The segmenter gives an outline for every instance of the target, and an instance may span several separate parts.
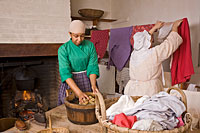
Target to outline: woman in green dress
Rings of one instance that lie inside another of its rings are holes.
[[[59,70],[62,82],[60,87],[58,101],[58,105],[60,105],[64,103],[64,99],[66,96],[66,89],[72,89],[73,91],[79,99],[79,102],[83,102],[87,99],[89,99],[87,95],[83,92],[91,92],[93,91],[94,93],[98,91],[96,80],[99,76],[98,58],[97,55],[95,48],[92,42],[84,39],[85,33],[85,26],[83,22],[79,20],[75,20],[73,21],[72,21],[69,28],[69,32],[71,39],[67,42],[62,45],[58,50],[58,54]]]

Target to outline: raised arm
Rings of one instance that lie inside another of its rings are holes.
[[[152,35],[156,30],[161,28],[164,24],[165,23],[161,21],[157,21],[155,25],[154,24],[154,28],[153,26],[152,28],[149,32],[150,35]]]
[[[161,62],[168,58],[169,56],[175,52],[177,48],[181,45],[183,40],[182,39],[180,35],[179,35],[177,31],[178,31],[178,27],[179,27],[182,21],[182,19],[175,21],[173,24],[172,30],[170,34],[168,36],[166,40],[165,38],[165,41],[159,45],[154,48],[155,49],[158,56],[157,56],[159,61]]]

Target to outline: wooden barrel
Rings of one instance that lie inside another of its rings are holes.
[[[95,104],[81,105],[73,103],[70,102],[68,96],[65,101],[65,105],[67,110],[67,114],[68,120],[75,124],[86,125],[94,124],[98,122],[98,121],[95,114]],[[88,95],[90,95],[94,96],[94,94],[90,92],[84,92]]]

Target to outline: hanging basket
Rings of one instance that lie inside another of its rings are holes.
[[[119,97],[118,97],[107,99],[104,102],[103,96],[99,93],[97,93],[96,98],[96,103],[95,110],[96,116],[98,120],[102,127],[102,132],[115,133],[156,133],[180,133],[180,132],[182,133],[190,130],[190,127],[192,122],[192,118],[190,114],[188,113],[186,113],[187,112],[187,101],[186,96],[182,90],[177,88],[169,88],[167,91],[167,93],[171,94],[170,93],[171,90],[175,90],[179,92],[180,93],[182,102],[185,104],[186,109],[185,116],[184,115],[185,121],[185,122],[184,126],[178,127],[180,128],[175,128],[171,130],[155,131],[144,131],[133,129],[131,129],[123,127],[118,126],[112,123],[106,119],[106,109],[110,107],[110,106],[118,101]],[[132,96],[132,99],[136,102],[140,97],[141,96]]]
[[[52,128],[52,125],[51,118],[49,115],[49,127],[50,128],[41,130],[38,132],[36,133],[69,133],[69,132],[68,128],[60,127],[56,128]]]

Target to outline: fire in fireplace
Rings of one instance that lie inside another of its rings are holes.
[[[40,44],[30,43],[29,44],[23,43],[13,43],[9,44],[5,43],[1,43],[0,54],[0,118],[9,117],[10,115],[14,116],[18,115],[18,116],[31,111],[35,113],[34,116],[41,116],[40,114],[46,110],[56,107],[57,105],[58,90],[60,83],[60,76],[58,70],[58,63],[57,52],[58,48],[63,44],[61,43],[57,44],[51,43],[44,43]],[[35,74],[31,73],[34,75],[28,77],[22,74],[21,75],[17,74],[16,69],[21,70],[30,68],[34,70]],[[23,93],[25,96],[25,90],[27,95],[23,99]]]
[[[26,90],[24,91],[17,91],[13,101],[11,103],[10,116],[14,117],[18,117],[23,120],[28,120],[34,117],[35,112],[38,112],[37,102],[35,98],[35,93],[30,91],[26,91]],[[15,106],[12,106],[13,105]]]
[[[29,100],[35,101],[35,99],[33,95],[32,96],[31,98],[31,92],[25,91],[23,91],[23,100],[26,100],[24,101]]]

